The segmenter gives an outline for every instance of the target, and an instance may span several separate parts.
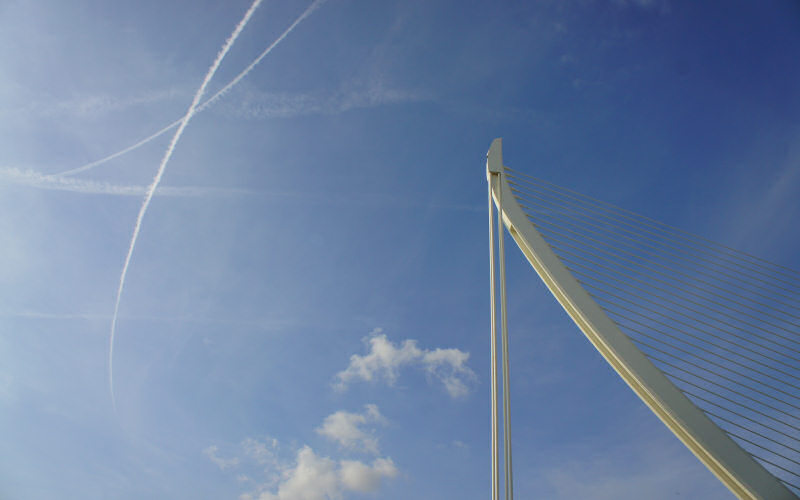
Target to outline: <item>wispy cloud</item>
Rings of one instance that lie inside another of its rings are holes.
[[[741,195],[732,199],[730,207],[724,212],[728,215],[725,222],[728,227],[733,246],[739,248],[756,248],[760,245],[779,240],[776,236],[782,233],[792,234],[796,225],[796,211],[794,202],[797,198],[798,186],[800,186],[800,138],[792,146],[789,153],[789,161],[772,176],[766,176],[766,181],[742,183],[742,188],[747,190],[749,199],[758,203],[742,203]],[[735,217],[729,216],[736,213]]]
[[[218,91],[196,108],[195,112],[199,113],[211,106],[244,78],[279,44],[304,20],[320,7],[327,0],[315,0],[292,24],[255,59],[235,77]],[[181,125],[184,119],[177,120],[139,141],[123,149],[105,157],[75,168],[60,172],[59,175],[72,175],[88,170],[105,163],[141,147],[172,129]]]
[[[40,116],[58,116],[69,115],[87,118],[96,118],[107,114],[141,106],[150,105],[175,99],[185,94],[183,90],[176,88],[147,91],[133,95],[121,96],[106,94],[80,95],[64,100],[54,102],[46,100],[32,100],[11,111],[26,113],[34,113]]]
[[[268,464],[276,468],[279,464],[277,453],[279,446],[277,439],[273,438],[268,438],[262,441],[248,436],[241,444],[246,456],[253,460],[258,464],[263,466]]]
[[[642,492],[648,492],[647,499],[664,500],[680,497],[686,498],[721,499],[731,498],[730,494],[711,474],[689,456],[672,437],[661,435],[654,440],[651,436],[643,436],[633,444],[609,447],[600,454],[592,453],[587,450],[578,450],[570,454],[574,458],[562,459],[556,456],[551,457],[546,466],[537,469],[535,474],[525,481],[536,485],[535,495],[556,500],[569,500],[579,498],[590,498],[598,500],[637,500],[642,498]]]
[[[203,454],[211,461],[215,464],[222,470],[224,470],[235,466],[239,464],[239,459],[235,457],[229,458],[223,458],[218,455],[218,447],[215,445],[211,445],[203,450]]]
[[[313,326],[318,326],[309,322],[285,318],[251,318],[237,317],[233,318],[213,317],[200,314],[191,314],[170,316],[138,314],[136,315],[120,315],[119,318],[129,321],[169,323],[200,324],[212,324],[270,332],[282,332],[300,325]],[[6,318],[26,320],[90,321],[107,321],[111,320],[111,314],[104,314],[80,312],[65,313],[25,309],[13,311],[0,310],[0,318]],[[214,344],[209,338],[207,344]]]
[[[386,206],[436,210],[479,212],[485,210],[484,206],[421,200],[414,200],[407,196],[401,196],[394,193],[317,193],[298,191],[268,191],[234,187],[226,188],[199,186],[163,186],[159,185],[153,196],[197,197],[204,196],[257,196],[276,200],[293,201],[305,204]],[[48,175],[36,171],[0,167],[0,184],[10,184],[37,189],[61,191],[81,194],[127,196],[141,196],[147,193],[148,186],[140,185],[124,185],[86,179],[80,179],[58,175]]]
[[[318,433],[338,443],[343,448],[377,454],[379,453],[378,440],[374,435],[361,428],[367,424],[385,424],[385,418],[381,415],[377,406],[373,404],[366,404],[364,413],[353,413],[345,411],[338,411],[326,417],[321,427],[315,429]]]
[[[613,0],[613,3],[624,7],[631,6],[647,10],[658,10],[660,14],[666,14],[670,12],[670,5],[669,0]]]
[[[23,170],[16,168],[0,168],[0,184],[14,184],[38,189],[62,191],[75,193],[126,196],[141,196],[147,194],[148,186],[140,185],[122,185],[99,181],[79,179],[54,175],[47,175],[31,170]],[[173,187],[165,187],[159,186],[154,195],[165,196],[197,196],[257,194],[255,191],[237,188],[224,188],[193,186]]]
[[[268,92],[249,90],[242,93],[242,98],[235,102],[229,102],[220,108],[222,113],[241,118],[257,119],[270,118],[283,118],[295,116],[317,114],[335,114],[352,110],[387,105],[429,100],[431,96],[422,92],[397,89],[385,86],[382,82],[372,81],[363,84],[352,84],[346,88],[333,92],[302,93]]]
[[[336,375],[335,388],[343,391],[353,380],[361,380],[365,381],[382,380],[391,386],[395,383],[403,367],[416,367],[422,369],[432,378],[441,382],[450,396],[454,398],[465,396],[469,391],[468,382],[475,378],[475,374],[466,364],[469,358],[469,353],[453,348],[420,349],[417,345],[417,341],[408,339],[397,345],[390,341],[380,328],[376,328],[365,340],[370,352],[364,355],[352,354],[348,367]]]
[[[0,317],[7,318],[33,319],[56,320],[82,320],[86,321],[101,320],[106,320],[110,319],[110,315],[106,314],[105,315],[84,313],[52,313],[27,310],[20,311],[15,311],[11,312],[7,311],[0,311]]]
[[[161,162],[155,177],[148,189],[136,220],[132,236],[120,277],[112,319],[109,341],[108,365],[109,369],[109,387],[112,403],[116,409],[113,381],[113,359],[114,339],[120,302],[127,273],[143,219],[155,192],[160,182],[166,167],[183,132],[193,116],[207,86],[216,72],[223,59],[260,4],[261,0],[254,1],[225,43],[208,70],[189,107],[170,143]]]

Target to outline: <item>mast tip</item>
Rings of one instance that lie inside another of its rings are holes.
[[[501,173],[503,170],[502,147],[502,138],[495,138],[492,142],[489,150],[487,154],[487,169],[488,173]]]

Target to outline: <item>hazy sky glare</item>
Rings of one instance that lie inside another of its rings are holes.
[[[0,498],[42,498],[486,498],[489,492],[488,417],[488,277],[484,156],[492,138],[503,136],[507,165],[797,268],[800,72],[800,8],[793,1],[704,3],[660,0],[583,0],[510,3],[328,0],[304,20],[241,83],[187,125],[142,226],[120,307],[115,364],[116,416],[107,389],[108,335],[118,281],[138,209],[169,143],[172,131],[125,155],[69,178],[46,176],[95,161],[129,146],[181,117],[221,47],[251,1],[135,2],[12,0],[0,3],[0,406]],[[567,318],[508,239],[515,475],[518,498],[730,498],[729,494],[629,391]],[[311,5],[310,1],[264,0],[208,85],[212,95],[247,66]]]

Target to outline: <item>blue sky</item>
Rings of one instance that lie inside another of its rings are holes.
[[[54,176],[123,150],[184,116],[216,55],[250,6],[250,1],[134,2],[7,0],[0,3],[0,399],[0,498],[166,498],[318,499],[333,498],[486,498],[489,492],[488,415],[488,256],[484,154],[493,138],[503,136],[507,165],[784,264],[798,267],[800,188],[800,7],[793,1],[696,3],[661,0],[591,0],[520,2],[381,1],[327,0],[301,21],[244,79],[187,123],[143,220],[120,303],[114,358],[115,412],[108,389],[109,332],[120,275],[139,209],[175,129],[130,152],[71,176]],[[731,498],[729,494],[630,392],[565,316],[509,239],[508,256],[515,476],[518,498],[562,499]],[[304,0],[263,0],[226,55],[205,93],[212,96],[251,63],[312,4]]]

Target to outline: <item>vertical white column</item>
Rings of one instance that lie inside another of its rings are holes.
[[[501,174],[497,174],[498,186],[498,242],[500,281],[501,323],[502,365],[503,389],[503,402],[504,458],[505,486],[506,500],[513,500],[513,482],[511,436],[510,411],[509,354],[507,320],[506,290],[505,281],[505,266],[503,216]]]
[[[499,259],[501,314],[502,374],[503,378],[503,412],[505,495],[506,500],[513,500],[513,482],[511,449],[509,366],[505,272],[503,214],[502,199],[504,170],[502,156],[502,139],[498,138],[493,141],[487,156],[487,179],[489,186],[490,250],[491,338],[492,447],[492,500],[499,500],[499,463],[498,400],[497,362],[496,307],[497,294],[496,290],[495,261]],[[497,205],[497,231],[499,256],[495,258],[493,203],[496,199]]]
[[[499,500],[499,453],[498,430],[498,395],[496,337],[496,318],[495,263],[494,222],[494,207],[492,197],[492,185],[494,181],[494,175],[490,175],[488,179],[489,229],[490,263],[490,340],[491,400],[490,404],[491,410],[491,500]]]

